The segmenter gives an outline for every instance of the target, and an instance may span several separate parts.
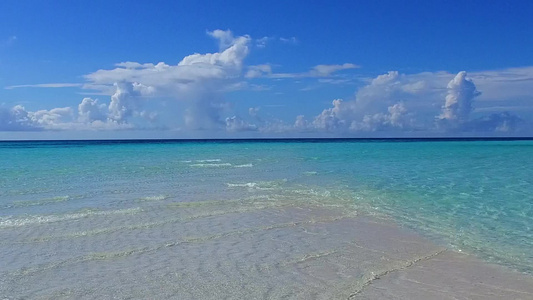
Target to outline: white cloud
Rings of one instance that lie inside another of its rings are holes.
[[[264,77],[281,79],[282,78],[320,78],[334,76],[338,71],[360,68],[360,66],[350,63],[345,63],[341,65],[335,64],[331,65],[327,65],[323,64],[312,67],[309,71],[300,73],[279,73],[265,72],[259,75],[263,75]]]
[[[82,87],[83,85],[84,84],[76,83],[47,83],[45,84],[35,84],[17,85],[9,86],[5,87],[5,89],[26,88],[59,88],[78,87]]]
[[[500,70],[492,70],[473,72],[469,72],[469,76],[475,83],[479,90],[483,91],[483,94],[479,97],[478,101],[500,101],[506,99],[514,99],[518,98],[527,99],[533,104],[533,66],[526,67],[502,69]]]
[[[248,44],[251,39],[247,36],[233,37],[231,31],[224,31],[216,30],[208,34],[218,39],[221,47],[225,47],[221,52],[201,54],[196,53],[185,57],[176,65],[171,65],[161,62],[156,64],[148,63],[127,62],[116,64],[117,68],[109,70],[100,70],[84,76],[93,88],[112,85],[119,83],[141,84],[152,89],[153,96],[173,96],[179,98],[186,98],[200,88],[220,89],[222,85],[217,83],[233,79],[240,74],[244,58],[249,54]]]
[[[230,117],[226,118],[226,130],[231,132],[244,131],[253,131],[257,130],[257,126],[246,121],[236,116],[232,116],[234,117]]]
[[[243,85],[240,80],[243,62],[249,51],[250,37],[246,35],[234,37],[231,31],[215,30],[207,33],[219,41],[220,52],[201,54],[196,53],[185,57],[176,65],[171,65],[161,62],[157,64],[130,62],[124,62],[116,65],[117,68],[110,70],[99,70],[85,76],[92,88],[108,89],[112,85],[116,86],[109,105],[109,117],[119,123],[125,121],[140,110],[143,102],[139,101],[139,97],[168,97],[188,102],[189,106],[184,115],[185,122],[188,127],[197,129],[216,128],[223,127],[224,122],[221,118],[220,113],[224,104],[222,100],[222,94],[232,89],[238,89]]]
[[[467,74],[465,71],[461,71],[448,83],[447,87],[448,91],[446,96],[446,100],[441,112],[439,119],[449,121],[447,122],[463,123],[469,120],[469,117],[472,110],[472,105],[474,98],[482,94],[477,90],[475,85],[471,79],[466,78]]]
[[[284,43],[291,44],[293,44],[294,45],[298,43],[298,39],[295,37],[283,38],[285,37],[280,37],[279,40]]]
[[[277,38],[273,36],[264,36],[264,37],[256,39],[255,44],[257,48],[265,48],[269,43],[278,41],[285,44],[295,45],[299,43],[296,37],[288,37],[290,38],[281,37]]]
[[[73,115],[73,110],[69,107],[65,107],[61,108],[54,108],[50,110],[41,110],[33,112],[28,112],[28,116],[32,123],[37,125],[46,129],[64,129],[64,124],[71,120]]]
[[[417,131],[422,130],[428,132],[450,131],[494,132],[506,132],[519,131],[525,123],[518,117],[508,112],[471,119],[471,114],[474,104],[474,99],[481,94],[472,80],[466,77],[466,72],[460,72],[455,76],[446,72],[426,73],[407,75],[392,71],[369,80],[369,84],[359,89],[353,100],[345,101],[341,99],[333,100],[332,107],[324,109],[312,122],[307,122],[303,116],[298,116],[293,128],[297,130],[314,130],[341,133],[345,133],[361,131]],[[438,123],[434,123],[434,115],[438,115]]]
[[[261,77],[272,74],[272,67],[268,64],[263,64],[261,65],[253,65],[248,67],[248,70],[245,75],[246,78],[254,78]]]
[[[11,108],[0,107],[0,131],[11,131],[34,130],[40,129],[34,125],[27,112],[24,107],[20,105],[17,105]]]
[[[312,81],[318,84],[342,84],[353,80],[343,71],[356,69],[360,66],[351,63],[315,65],[304,72],[284,73],[275,72],[276,66],[270,64],[244,65],[252,43],[261,48],[271,42],[296,43],[296,38],[265,37],[253,40],[248,35],[236,36],[229,30],[214,30],[206,33],[218,42],[219,51],[211,53],[195,53],[185,56],[176,64],[158,63],[122,62],[107,70],[102,69],[84,76],[85,83],[56,83],[5,86],[9,89],[29,87],[44,88],[77,87],[110,97],[103,101],[85,97],[77,107],[34,111],[27,111],[24,107],[0,108],[0,130],[122,129],[133,128],[154,128],[165,113],[167,118],[175,115],[190,129],[222,130],[233,131],[258,130],[264,132],[330,132],[352,134],[361,131],[404,131],[421,130],[432,132],[449,130],[479,132],[515,132],[532,125],[526,122],[531,115],[533,104],[533,67],[528,67],[470,72],[468,78],[465,71],[454,74],[445,71],[408,74],[392,71],[366,80],[366,85],[358,89],[352,97],[332,100],[332,106],[315,112],[307,119],[295,108],[296,121],[281,120],[267,113],[268,105],[258,104],[266,109],[260,112],[259,107],[250,108],[245,119],[234,116],[235,112],[224,97],[226,93],[239,90],[263,91],[271,86],[262,84],[269,79],[294,78],[316,78],[316,80],[301,80],[303,84],[294,89],[310,90],[314,86],[301,88]],[[171,98],[182,102],[168,105],[169,110],[157,112],[150,110],[170,103]],[[284,93],[284,89],[273,92]],[[266,113],[266,117],[261,117],[260,113]],[[498,114],[488,115],[490,111]]]
[[[353,103],[347,103],[340,99],[336,99],[332,101],[333,108],[324,109],[321,114],[315,117],[314,121],[312,122],[312,126],[317,129],[328,131],[344,131],[350,127],[351,114],[353,109],[351,105]]]
[[[270,37],[265,36],[265,37],[260,38],[255,40],[256,44],[256,47],[261,48],[265,48],[269,42],[274,38]]]
[[[99,104],[98,101],[90,98],[84,98],[78,106],[78,119],[80,122],[89,123],[95,121],[105,121],[107,118],[107,108],[106,104]]]
[[[341,65],[318,65],[312,68],[312,70],[308,73],[313,77],[326,77],[330,76],[334,73],[343,70],[359,68],[361,67],[351,63],[345,63]]]

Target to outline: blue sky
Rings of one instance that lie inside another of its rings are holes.
[[[0,139],[99,138],[318,137],[471,136],[533,136],[533,1],[424,1],[345,1],[336,3],[312,1],[154,1],[147,3],[128,1],[1,1],[0,6]]]

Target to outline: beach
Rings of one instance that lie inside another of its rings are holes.
[[[506,238],[500,234],[511,229],[492,216],[494,227],[491,232],[483,231],[486,221],[478,210],[479,219],[466,219],[471,228],[466,236],[463,227],[450,231],[451,226],[465,218],[454,205],[455,215],[446,215],[441,210],[417,212],[409,209],[413,222],[395,208],[389,193],[367,189],[369,182],[349,183],[358,189],[346,190],[347,179],[334,174],[345,174],[348,168],[358,169],[381,168],[392,163],[390,155],[379,156],[383,164],[350,165],[338,161],[337,149],[353,151],[386,150],[383,145],[341,144],[210,144],[88,144],[30,145],[22,143],[0,149],[17,159],[16,153],[26,161],[26,166],[14,168],[5,160],[2,172],[11,176],[2,181],[0,228],[0,295],[6,299],[363,299],[533,299],[533,277],[530,272],[530,260],[528,231],[514,231],[524,238],[506,246],[495,243]],[[487,244],[475,244],[485,236],[494,238]],[[517,188],[512,195],[527,194],[527,190]],[[521,210],[527,223],[531,212]],[[442,198],[427,203],[446,202],[449,198]],[[461,152],[474,144],[459,145]],[[428,210],[431,206],[418,202],[421,207]],[[411,151],[411,145],[397,145]],[[456,220],[453,224],[442,220]]]

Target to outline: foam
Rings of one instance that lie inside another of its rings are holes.
[[[213,163],[198,163],[196,164],[191,164],[188,166],[195,167],[201,167],[199,168],[206,167],[206,168],[213,167],[215,168],[220,167],[230,167],[233,165],[230,163],[221,163],[217,164]]]
[[[233,167],[238,168],[248,168],[253,167],[253,164],[251,163],[247,163],[249,164],[236,165]]]
[[[39,206],[51,204],[68,201],[75,198],[81,198],[80,196],[74,197],[66,195],[67,196],[57,196],[40,200],[28,201],[15,201],[12,203],[4,206],[1,208],[15,208],[24,207]]]
[[[196,162],[203,163],[219,162],[223,161],[220,159],[204,159],[202,160],[196,160]]]
[[[125,214],[135,214],[143,210],[139,207],[134,208],[122,209],[117,210],[101,211],[94,211],[90,210],[85,212],[74,213],[70,213],[57,215],[36,215],[24,218],[16,217],[4,217],[0,218],[0,229],[5,228],[18,227],[31,225],[48,223],[79,219],[92,216],[106,215]]]
[[[157,201],[164,200],[170,198],[170,196],[168,195],[158,195],[154,196],[149,196],[140,198],[140,200],[149,201]]]

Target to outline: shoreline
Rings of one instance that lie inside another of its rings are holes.
[[[78,225],[82,228],[93,227],[93,234],[51,236],[47,239],[30,242],[21,240],[18,249],[22,254],[12,267],[0,273],[0,293],[11,299],[23,297],[38,299],[106,298],[110,297],[139,299],[146,298],[217,299],[224,296],[230,299],[416,299],[452,299],[456,298],[479,299],[529,299],[533,297],[533,277],[482,261],[466,254],[453,252],[433,243],[411,230],[399,226],[393,222],[369,216],[358,215],[343,208],[256,201],[250,203],[214,202],[192,205],[186,203],[172,206],[163,199],[156,207],[165,207],[173,213],[182,214],[183,218],[160,220],[156,223],[130,224],[139,218],[149,220],[160,217],[160,210],[140,210],[132,214],[119,214],[120,222],[129,226],[114,228],[105,227],[109,214],[93,215],[89,218],[28,226],[34,236],[58,230],[72,233]],[[26,261],[23,256],[39,258],[42,251],[56,255],[48,264]],[[15,233],[17,228],[0,230],[3,239],[11,232]],[[71,254],[76,245],[83,245],[84,253]],[[61,250],[70,256],[59,259]]]

